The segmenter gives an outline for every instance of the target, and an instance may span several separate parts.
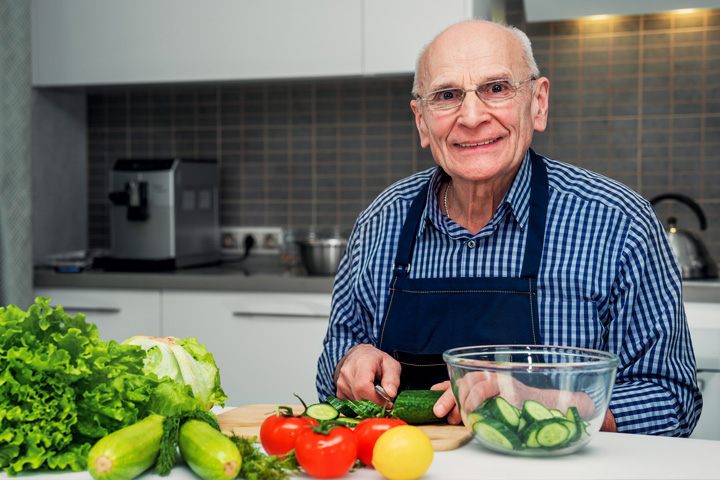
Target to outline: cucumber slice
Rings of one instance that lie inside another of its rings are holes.
[[[569,407],[567,412],[566,417],[568,421],[574,423],[576,427],[576,431],[570,441],[574,441],[578,440],[585,434],[587,434],[585,423],[580,416],[578,411],[576,407],[572,406],[573,407]]]
[[[526,400],[523,405],[522,412],[522,416],[526,418],[529,423],[535,422],[541,420],[549,419],[554,417],[550,410],[539,402],[532,400]]]
[[[487,418],[493,418],[491,411],[487,408],[482,407],[478,407],[478,408],[469,414],[468,415],[468,422],[470,426],[474,425],[477,421],[483,420]]]
[[[360,418],[339,417],[335,419],[337,423],[350,428],[354,428],[357,424],[361,422]]]
[[[559,410],[555,409],[551,409],[550,412],[551,412],[553,416],[560,418],[565,418],[565,415]]]
[[[502,422],[491,418],[486,418],[473,424],[473,431],[480,437],[490,443],[509,450],[517,449],[521,447],[521,441],[517,434],[512,431],[512,429]]]
[[[539,446],[547,448],[555,448],[563,446],[568,442],[569,436],[569,432],[564,424],[566,420],[557,420],[551,419],[543,422],[536,432],[536,439]]]
[[[345,401],[341,400],[336,397],[331,395],[331,396],[326,397],[326,401],[336,409],[342,415],[349,417],[356,417],[357,413],[350,408]]]
[[[318,404],[313,404],[307,407],[306,411],[306,415],[319,421],[324,421],[336,419],[339,415],[338,410],[331,405],[326,403],[316,403]]]
[[[519,424],[520,417],[515,408],[508,401],[501,397],[493,397],[488,403],[487,407],[492,414],[493,418],[500,420],[514,430],[516,430]]]

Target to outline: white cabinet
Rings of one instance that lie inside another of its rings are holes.
[[[233,406],[261,403],[297,404],[296,393],[308,404],[317,402],[315,375],[330,312],[330,294],[242,293],[183,291],[164,291],[162,298],[162,329],[165,335],[181,337],[195,336],[212,353],[220,370],[221,384],[229,399],[226,405]]]
[[[384,74],[402,74],[414,72],[416,59],[421,48],[445,28],[459,21],[473,18],[473,0],[364,0],[364,54],[363,73],[367,75]]]
[[[412,73],[419,49],[444,28],[457,21],[472,18],[477,0],[274,0],[255,1],[215,0],[199,2],[168,0],[67,0],[32,0],[33,85],[38,87],[125,84],[140,84],[350,76]]]
[[[57,86],[177,82],[357,75],[361,69],[362,39],[362,2],[355,0],[277,0],[251,1],[221,0],[202,1],[152,0],[124,0],[120,2],[108,0],[32,0],[33,84],[37,86]]]
[[[151,290],[91,289],[52,287],[54,288],[37,288],[33,291],[36,297],[40,296],[50,298],[50,306],[62,306],[67,314],[73,316],[79,313],[85,314],[87,321],[97,325],[100,338],[105,341],[113,340],[121,342],[130,337],[136,335],[160,336],[160,292]]]
[[[700,419],[693,433],[692,438],[715,440],[720,440],[720,303],[690,302],[685,302],[685,308],[696,358],[698,373],[698,381],[703,397],[703,408]]]

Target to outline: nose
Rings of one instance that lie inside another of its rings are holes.
[[[459,116],[458,121],[467,127],[472,128],[487,121],[490,116],[490,110],[488,105],[480,99],[475,90],[466,91],[463,103],[458,107],[459,111]]]

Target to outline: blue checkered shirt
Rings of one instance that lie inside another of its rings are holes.
[[[581,168],[542,157],[548,171],[549,197],[544,246],[538,281],[538,304],[542,343],[603,350],[617,354],[621,360],[609,407],[620,432],[688,436],[696,424],[703,404],[696,380],[695,360],[682,301],[680,272],[661,225],[650,203],[620,183]],[[472,277],[476,276],[519,277],[522,265],[529,208],[530,180],[530,158],[528,153],[514,181],[491,221],[475,236],[443,215],[437,197],[444,173],[437,166],[401,180],[384,191],[358,216],[334,284],[331,318],[318,366],[317,387],[320,400],[335,392],[333,377],[335,366],[348,349],[362,342],[378,346],[379,331],[386,306],[398,238],[411,202],[427,181],[431,180],[424,222],[418,233],[424,240],[416,243],[409,275],[415,278]]]

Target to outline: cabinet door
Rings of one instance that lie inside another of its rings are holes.
[[[365,15],[364,34],[364,58],[363,73],[367,75],[382,74],[404,74],[414,72],[416,59],[422,47],[445,28],[459,21],[473,18],[473,2],[469,0],[364,0]]]
[[[182,337],[194,336],[212,353],[220,370],[221,384],[229,399],[226,405],[235,406],[260,403],[281,404],[297,404],[294,392],[309,404],[317,402],[315,375],[330,312],[330,294],[231,293],[166,291],[163,295],[163,332],[167,335]]]
[[[124,0],[120,2],[85,0],[58,2],[54,0],[33,0],[33,85],[38,86],[58,86],[232,80],[324,76],[357,75],[361,72],[362,3],[355,0],[276,0],[252,1],[218,0],[179,3],[175,0]]]
[[[95,289],[63,288],[35,288],[35,296],[49,297],[51,306],[62,306],[66,314],[73,316],[79,313],[85,314],[87,321],[97,325],[100,337],[105,341],[113,340],[120,342],[134,335],[141,335],[160,336],[160,291],[143,290]]]

